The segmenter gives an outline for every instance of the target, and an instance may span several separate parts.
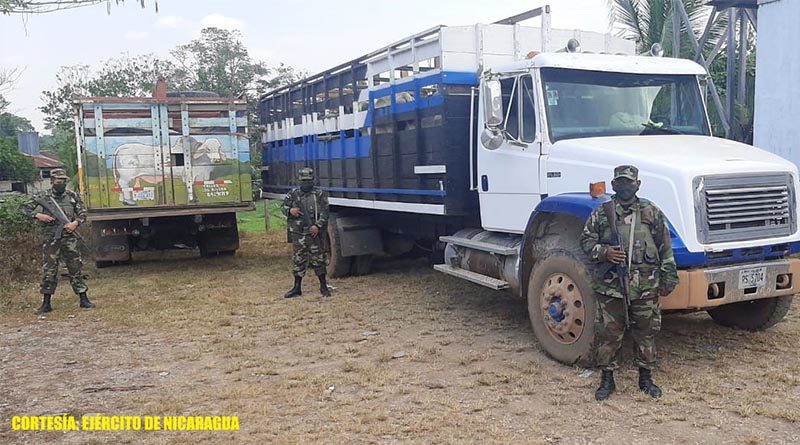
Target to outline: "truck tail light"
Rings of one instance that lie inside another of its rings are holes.
[[[598,198],[606,194],[606,184],[603,180],[602,182],[590,183],[590,196],[594,198]]]

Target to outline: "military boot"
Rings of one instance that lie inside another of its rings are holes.
[[[294,276],[294,285],[284,296],[284,298],[289,298],[298,297],[302,295],[301,285],[302,283],[302,277],[298,276]]]
[[[332,295],[329,289],[327,283],[326,276],[326,274],[319,275],[320,288],[320,292],[323,297],[331,297]]]
[[[654,398],[659,398],[662,394],[662,390],[652,381],[651,372],[649,369],[640,367],[639,370],[639,379],[638,381],[640,390]]]
[[[602,370],[600,385],[595,393],[595,398],[599,401],[606,400],[616,389],[613,373],[613,371],[607,370]]]
[[[79,306],[82,308],[90,309],[95,307],[95,304],[90,301],[87,296],[86,292],[83,292],[79,294],[80,301]]]
[[[41,306],[35,311],[36,315],[41,315],[52,311],[51,302],[51,294],[43,294],[43,300]]]

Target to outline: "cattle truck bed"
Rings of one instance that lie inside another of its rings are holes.
[[[578,38],[584,48],[595,52],[632,53],[631,42],[597,33],[502,24],[478,25],[464,26],[437,26],[293,84],[269,92],[260,99],[260,122],[262,126],[263,190],[269,198],[277,199],[296,185],[295,176],[299,167],[310,166],[316,170],[320,186],[329,192],[331,206],[420,214],[461,217],[477,213],[477,187],[488,187],[476,170],[475,126],[470,120],[472,108],[478,106],[471,93],[478,84],[478,73],[487,67],[523,59],[529,51],[554,50],[566,44],[570,38]]]
[[[201,208],[212,209],[227,206],[248,208],[252,200],[250,155],[247,131],[247,102],[241,99],[168,97],[158,98],[95,98],[82,98],[75,102],[76,138],[78,142],[79,185],[90,214],[121,215],[142,214],[144,209],[167,213],[184,210],[192,214],[202,213]]]

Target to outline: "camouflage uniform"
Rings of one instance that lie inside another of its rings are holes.
[[[678,284],[676,265],[673,255],[670,236],[663,213],[655,205],[644,199],[638,198],[630,205],[622,207],[616,194],[612,198],[616,215],[617,227],[625,252],[631,255],[629,295],[631,301],[629,315],[631,335],[636,345],[636,360],[639,368],[654,369],[656,362],[655,337],[661,327],[661,313],[658,296],[670,293]],[[581,246],[595,265],[593,276],[593,289],[597,295],[598,307],[596,320],[598,348],[596,360],[599,367],[606,370],[612,370],[618,367],[617,359],[626,329],[621,286],[615,265],[607,260],[606,254],[610,245],[614,245],[612,232],[603,207],[599,206],[592,213],[586,223],[581,238]],[[615,169],[615,178],[624,177],[635,180],[639,171],[629,165]],[[629,236],[634,213],[635,219],[633,250],[629,248]]]
[[[292,270],[295,276],[303,277],[309,267],[315,270],[316,275],[320,276],[326,274],[327,256],[324,240],[329,214],[328,193],[315,187],[310,192],[304,192],[298,188],[290,191],[284,199],[283,206],[283,212],[287,217],[287,227],[289,238],[293,245],[293,266]],[[320,231],[316,238],[309,233],[309,224],[318,226]],[[297,217],[291,216],[289,212],[291,208],[300,208],[304,214]]]
[[[78,295],[86,293],[88,289],[83,277],[81,270],[83,264],[76,234],[64,230],[63,225],[56,221],[49,223],[44,223],[37,220],[40,231],[44,237],[42,277],[40,292],[47,295],[54,294],[58,284],[59,260],[63,261],[67,267],[73,291]],[[51,198],[61,207],[68,219],[76,221],[81,225],[86,219],[86,210],[79,195],[68,189],[61,194],[49,190],[35,194],[24,204],[23,209],[32,219],[39,212],[55,218],[57,217],[36,200],[41,200],[48,204]],[[55,206],[50,205],[55,211]],[[61,233],[57,233],[59,229]]]

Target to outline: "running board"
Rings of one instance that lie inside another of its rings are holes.
[[[440,241],[450,244],[469,248],[477,250],[496,254],[506,256],[511,256],[518,255],[518,252],[516,248],[502,246],[490,243],[475,241],[470,239],[450,236],[440,236]]]
[[[501,290],[509,288],[509,284],[508,282],[497,279],[481,274],[445,264],[438,264],[433,266],[435,270],[453,276],[496,290]]]

